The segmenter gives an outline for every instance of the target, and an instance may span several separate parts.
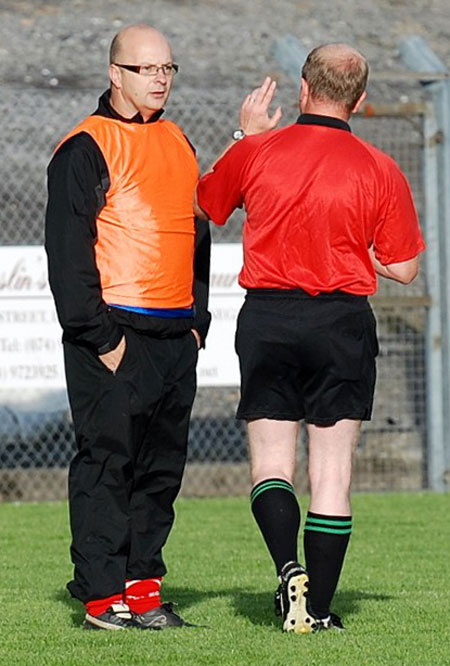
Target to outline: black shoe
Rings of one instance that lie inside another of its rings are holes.
[[[342,632],[345,628],[342,622],[340,617],[333,613],[330,613],[329,617],[323,618],[317,618],[315,621],[314,633],[321,631],[334,629]]]
[[[309,580],[306,570],[299,564],[295,562],[288,562],[283,568],[279,577],[280,584],[275,595],[275,609],[276,613],[282,616],[284,631],[305,634],[312,633],[315,629],[317,621],[309,611],[307,607],[307,600]]]
[[[126,604],[112,604],[105,612],[98,616],[93,616],[87,613],[83,625],[83,629],[96,630],[118,630],[136,628],[136,626],[131,612]]]
[[[191,627],[198,626],[185,621],[177,614],[173,610],[173,604],[168,602],[141,614],[133,614],[135,625],[143,629],[148,629],[159,630],[169,628],[173,628],[187,626]]]

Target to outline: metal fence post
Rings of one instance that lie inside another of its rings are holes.
[[[426,229],[427,247],[426,258],[428,285],[432,299],[428,322],[426,349],[427,364],[428,468],[428,484],[434,490],[446,490],[450,481],[450,449],[448,435],[450,428],[450,216],[450,80],[443,80],[426,86],[430,102],[430,110],[425,119],[424,177],[426,208]],[[400,54],[408,67],[419,72],[434,72],[438,75],[448,75],[448,70],[421,36],[409,36],[403,40],[400,46]]]
[[[441,446],[433,455],[440,460],[442,467],[433,487],[438,490],[444,490],[449,488],[450,478],[450,336],[450,81],[443,81],[431,85],[430,90],[432,97],[437,124],[437,170],[440,241],[441,255],[441,288],[442,342],[443,402],[444,424],[443,440]],[[434,390],[431,384],[430,391]]]
[[[425,204],[425,227],[427,247],[425,255],[426,280],[431,302],[428,314],[425,349],[426,359],[426,375],[427,397],[426,401],[427,421],[427,467],[429,487],[434,490],[443,490],[444,447],[446,424],[444,401],[444,378],[443,365],[444,347],[442,327],[442,284],[444,272],[441,265],[440,220],[438,188],[438,130],[433,105],[430,104],[424,119],[424,156],[423,169]]]

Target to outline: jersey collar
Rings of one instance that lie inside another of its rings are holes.
[[[329,116],[315,114],[305,113],[299,116],[296,122],[297,124],[316,125],[330,127],[347,131],[351,133],[351,129],[348,123],[338,118]]]

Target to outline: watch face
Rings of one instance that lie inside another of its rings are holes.
[[[244,138],[245,136],[245,134],[243,130],[242,129],[238,129],[234,131],[232,137],[235,140],[239,140]]]

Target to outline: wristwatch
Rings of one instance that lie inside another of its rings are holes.
[[[232,136],[233,140],[237,141],[242,139],[245,138],[246,134],[245,133],[242,129],[237,129],[233,132]]]

